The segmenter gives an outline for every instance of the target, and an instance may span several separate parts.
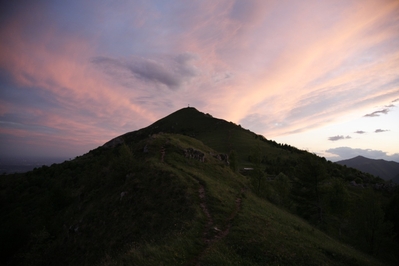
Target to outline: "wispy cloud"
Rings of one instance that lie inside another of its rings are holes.
[[[364,117],[377,117],[381,115],[382,114],[386,115],[387,114],[393,110],[391,109],[397,107],[393,104],[392,103],[396,101],[397,101],[397,99],[392,101],[391,100],[391,104],[384,105],[385,108],[380,110],[375,111],[371,113],[364,115]]]
[[[351,137],[349,136],[344,137],[343,135],[337,135],[335,136],[329,137],[328,140],[332,141],[336,141],[346,139],[351,139]]]
[[[371,113],[364,115],[364,117],[377,117],[381,115],[379,114],[386,114],[391,110],[387,109],[382,109],[384,110],[375,111]]]
[[[359,130],[360,131],[356,131],[353,133],[360,134],[364,134],[367,132],[363,131]]]
[[[376,128],[375,133],[381,133],[389,131],[390,130],[377,129]]]
[[[87,151],[87,146],[93,148],[115,136],[137,127],[136,123],[142,124],[154,121],[156,117],[142,106],[133,104],[121,88],[117,88],[107,81],[100,72],[91,67],[87,57],[93,54],[93,50],[89,49],[90,41],[82,37],[54,31],[52,23],[42,25],[36,30],[31,29],[36,17],[48,18],[46,14],[28,11],[12,18],[0,28],[0,33],[3,38],[0,42],[0,66],[7,74],[7,79],[1,79],[2,91],[2,99],[7,102],[0,118],[6,123],[7,127],[1,125],[0,132],[2,140],[20,136],[19,143],[20,147],[29,147],[30,143],[65,143],[70,148],[57,150],[61,153],[75,149],[82,153]],[[24,34],[31,31],[35,32],[37,38]],[[8,147],[4,147],[3,151],[15,152]],[[131,118],[135,113],[136,119]]]
[[[101,56],[96,57],[92,59],[93,63],[103,68],[106,73],[123,83],[130,83],[130,86],[139,79],[145,82],[154,83],[154,85],[162,85],[171,90],[176,90],[187,84],[193,77],[197,76],[201,73],[192,62],[199,58],[194,54],[184,53],[173,56],[161,56],[154,59],[139,57],[132,57],[128,59],[118,59]]]

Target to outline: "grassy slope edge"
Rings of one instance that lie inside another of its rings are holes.
[[[256,196],[252,191],[252,184],[249,178],[231,170],[226,164],[212,155],[235,149],[240,151],[240,164],[259,146],[268,151],[267,157],[279,156],[290,158],[296,155],[289,149],[282,149],[251,132],[240,128],[233,124],[201,113],[192,108],[182,110],[192,112],[196,119],[190,119],[180,110],[144,129],[121,136],[119,144],[105,145],[71,161],[49,167],[43,167],[28,173],[0,177],[0,209],[1,263],[8,265],[94,265],[208,265],[381,265],[378,261],[333,239],[301,219]],[[188,147],[204,153],[205,162],[185,157],[185,151]],[[171,133],[158,133],[170,131],[190,135],[197,138]],[[194,127],[193,120],[201,126]]]

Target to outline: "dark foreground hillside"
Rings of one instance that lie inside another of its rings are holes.
[[[185,108],[144,129],[126,134],[76,159],[48,167],[44,166],[24,174],[4,175],[0,177],[0,265],[386,265],[395,265],[397,246],[393,234],[396,229],[398,192],[374,189],[383,181],[366,174],[334,164],[316,156],[289,146],[277,144],[231,123],[203,114],[192,108]],[[349,182],[354,180],[363,186],[349,187]],[[373,227],[369,226],[369,213],[373,213]]]

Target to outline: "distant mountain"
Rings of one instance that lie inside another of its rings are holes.
[[[27,172],[44,165],[49,166],[55,163],[60,163],[68,159],[67,158],[59,157],[0,157],[0,174],[4,174],[21,173]]]
[[[346,165],[347,167],[351,167],[359,170],[373,175],[381,178],[385,180],[393,180],[394,182],[399,184],[399,163],[392,161],[388,161],[381,159],[375,160],[377,159],[370,159],[362,156],[358,156],[351,159],[338,161],[337,163],[341,165]]]

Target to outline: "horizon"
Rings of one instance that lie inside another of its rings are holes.
[[[71,158],[59,157],[26,157],[23,156],[19,157],[0,157],[0,174],[6,174],[23,173],[31,171],[35,168],[39,168],[43,166],[50,166],[53,164],[57,164],[62,163],[68,160],[71,160]]]
[[[54,163],[61,163],[65,161],[72,160],[89,152],[90,151],[85,152],[77,155],[73,157],[63,156],[59,156],[27,155],[8,156],[0,155],[0,172],[1,173],[5,170],[1,168],[3,166],[15,166],[17,170],[22,166],[27,164],[37,166],[47,165],[48,166]],[[339,161],[349,160],[358,157],[362,157],[367,159],[378,160],[382,160],[395,162],[399,163],[399,161],[392,160],[381,158],[372,158],[362,155],[355,155],[347,157],[337,159],[331,158],[333,159],[325,158],[335,163]],[[202,113],[204,113],[192,106],[188,105],[188,108],[193,108]],[[9,171],[4,171],[7,173],[12,173],[13,167],[11,167]],[[183,107],[183,108],[176,110],[168,115],[180,110],[187,108],[187,107]],[[293,146],[288,143],[282,143],[276,142],[282,145],[287,144]],[[106,143],[101,144],[93,149],[100,147]],[[118,136],[113,137],[115,138],[129,132],[126,132]],[[271,139],[267,139],[271,141],[276,141]],[[220,118],[214,117],[217,119],[224,119]],[[242,129],[250,130],[246,128]],[[111,141],[113,138],[107,141]],[[22,172],[21,170],[16,172]],[[149,127],[152,123],[148,125]],[[236,126],[241,126],[240,124]],[[299,148],[294,146],[292,147]],[[324,157],[319,155],[317,156]]]
[[[231,1],[144,1],[127,1],[111,4],[101,1],[76,1],[46,0],[37,2],[18,0],[3,4],[0,20],[0,156],[29,156],[74,158],[100,146],[115,137],[147,126],[175,111],[189,105],[204,113],[232,122],[274,141],[314,153],[331,161],[350,159],[359,155],[368,158],[399,162],[399,2],[394,0],[346,1]]]

